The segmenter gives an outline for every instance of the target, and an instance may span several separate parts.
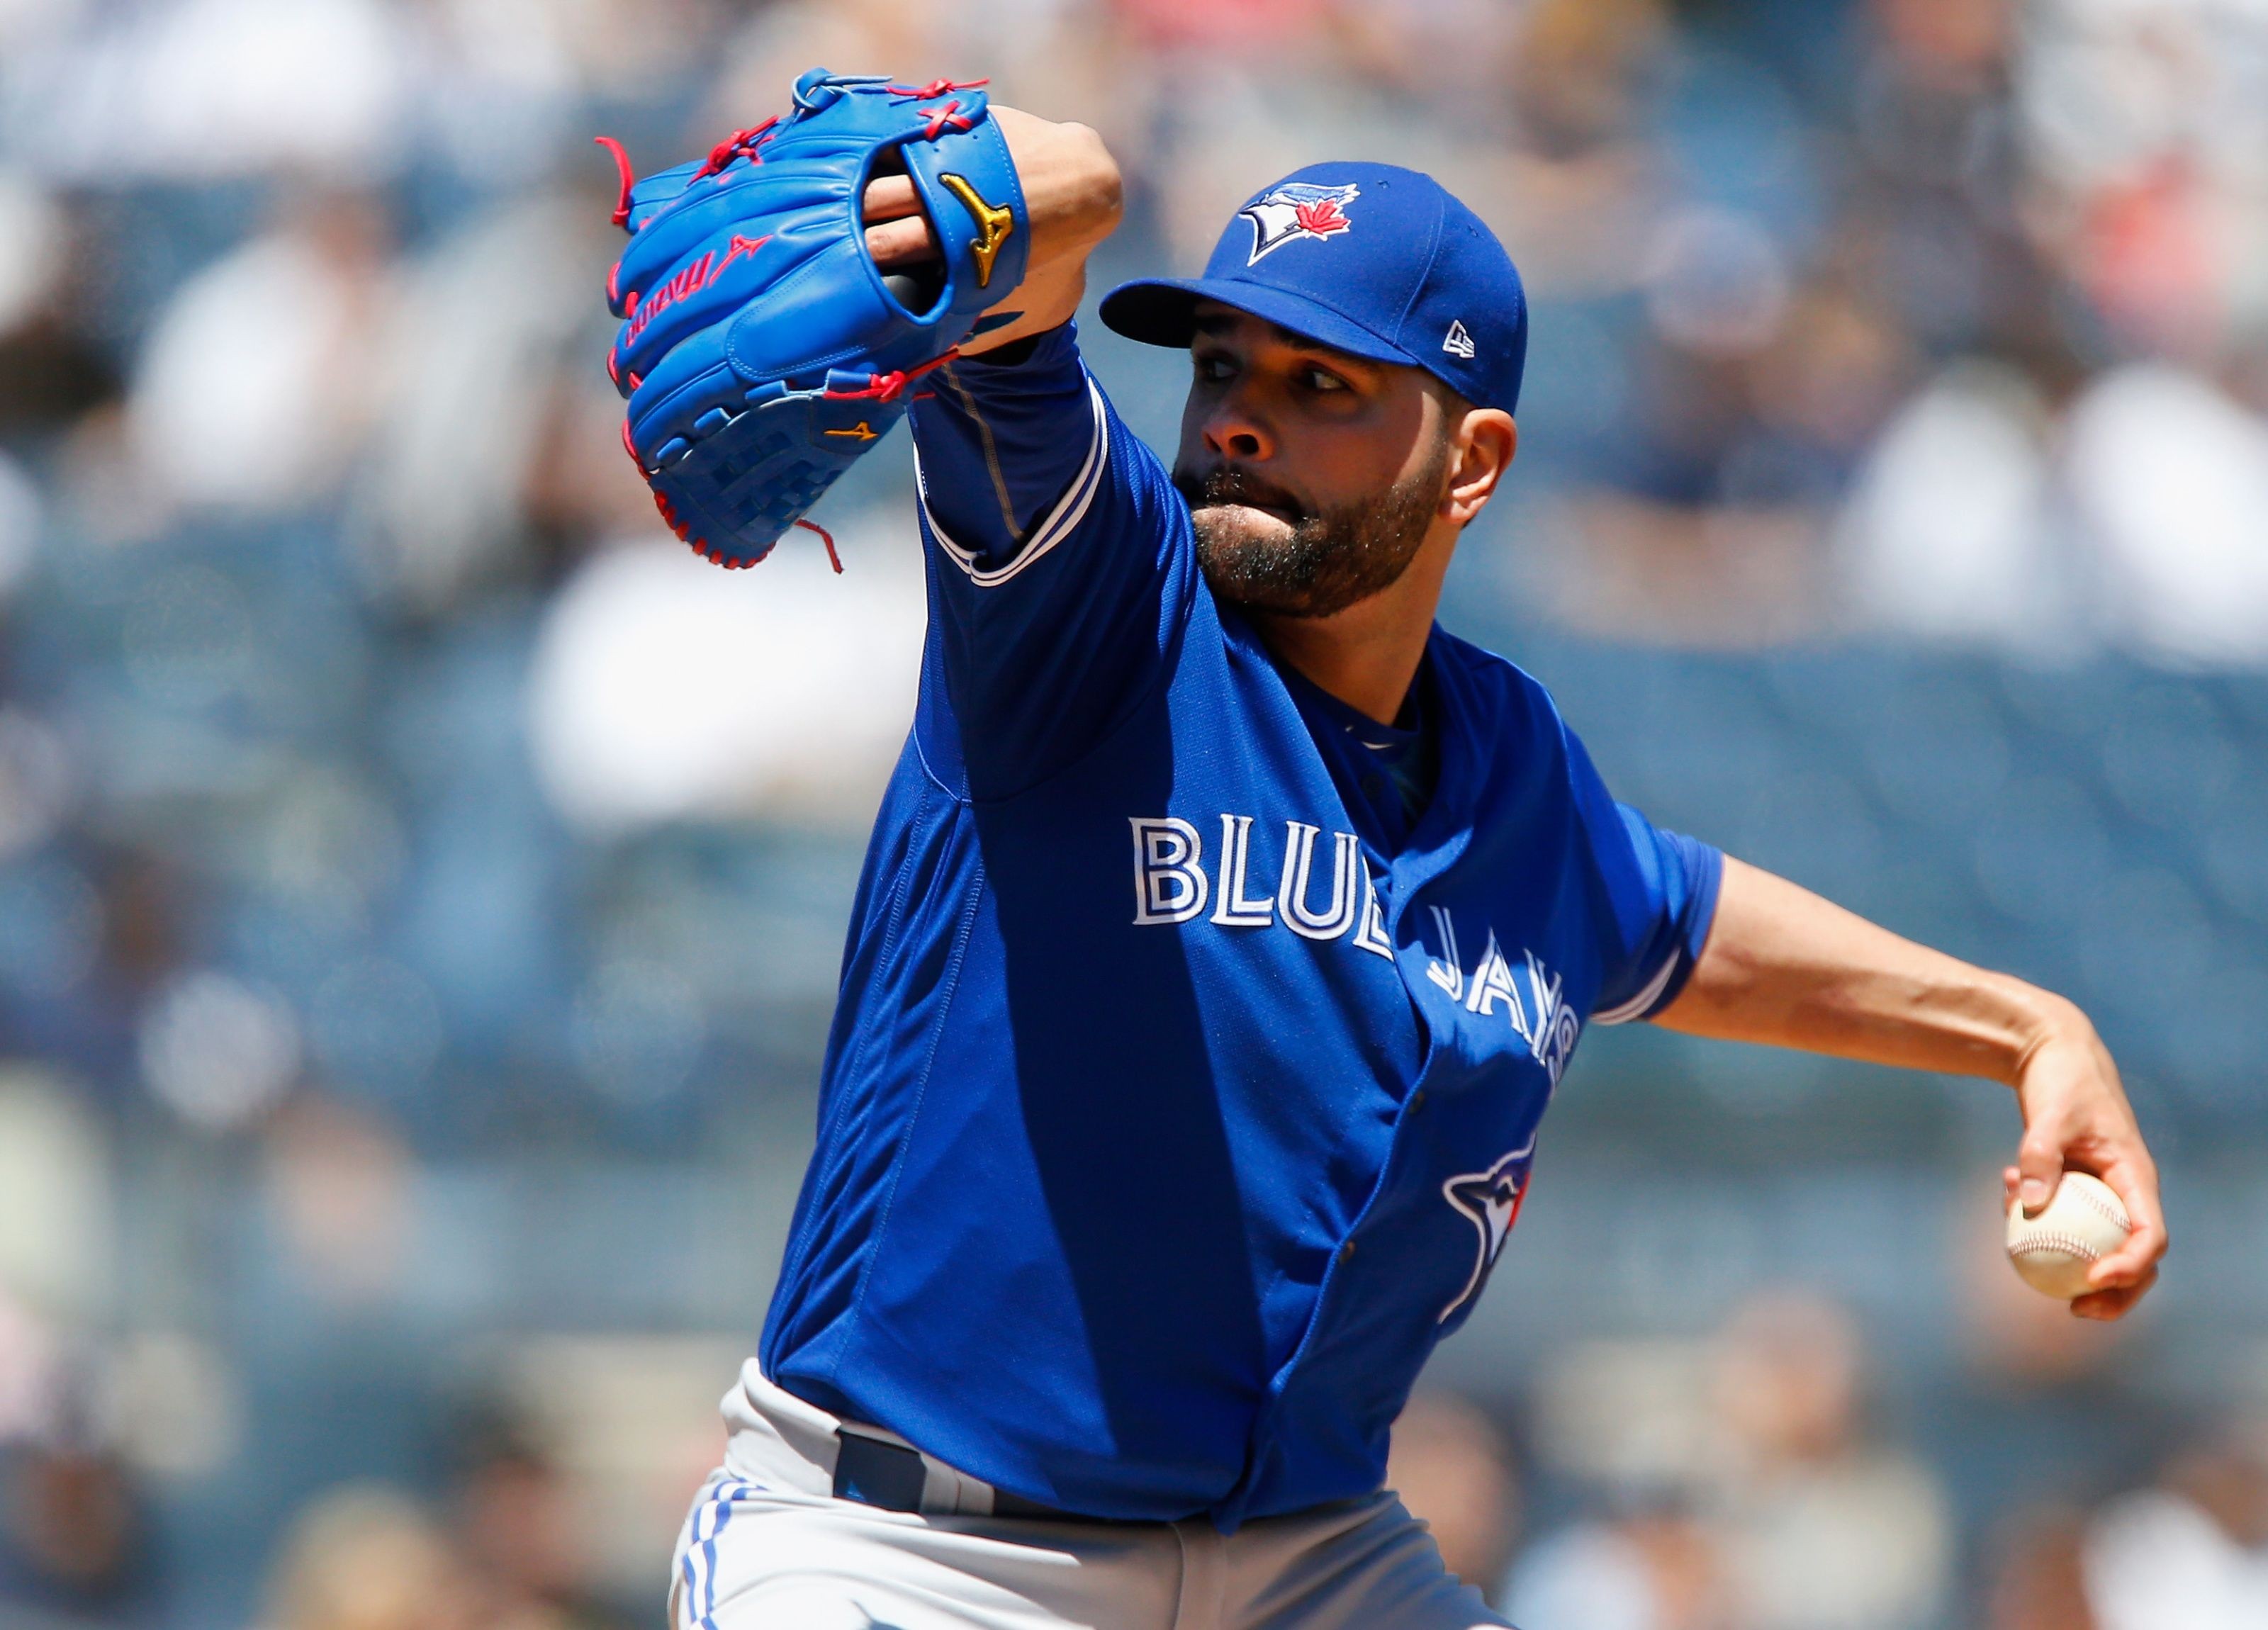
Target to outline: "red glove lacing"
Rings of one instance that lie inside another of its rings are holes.
[[[825,389],[823,395],[828,400],[873,400],[884,402],[894,401],[913,380],[956,359],[960,353],[956,347],[938,357],[911,369],[870,375],[868,385],[854,390]]]

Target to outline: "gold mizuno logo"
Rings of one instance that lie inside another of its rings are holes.
[[[833,437],[847,437],[866,441],[876,439],[878,433],[873,431],[867,422],[861,420],[853,427],[846,429],[828,429],[822,431],[823,435]]]
[[[964,177],[954,173],[941,173],[939,180],[966,207],[978,227],[978,236],[971,248],[975,255],[980,288],[988,287],[998,254],[1014,228],[1013,209],[988,204]]]

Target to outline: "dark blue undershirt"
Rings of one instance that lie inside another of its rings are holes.
[[[1285,663],[1277,667],[1321,751],[1349,811],[1372,829],[1364,833],[1384,858],[1399,853],[1430,802],[1438,780],[1440,756],[1433,707],[1430,705],[1430,663],[1422,662],[1394,724],[1383,724],[1321,688]]]

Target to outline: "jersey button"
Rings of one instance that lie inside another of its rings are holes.
[[[1426,1091],[1422,1088],[1416,1090],[1409,1100],[1408,1108],[1410,1112],[1414,1113],[1423,1109],[1426,1100]]]
[[[1355,1251],[1355,1242],[1351,1237],[1342,1245],[1337,1254],[1338,1262],[1343,1266],[1350,1260]]]

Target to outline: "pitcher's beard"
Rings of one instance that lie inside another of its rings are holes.
[[[1400,578],[1416,554],[1442,496],[1447,465],[1446,446],[1427,465],[1378,496],[1325,509],[1310,509],[1277,488],[1234,466],[1218,467],[1201,477],[1176,468],[1174,482],[1190,505],[1198,562],[1216,598],[1244,609],[1307,619],[1329,616],[1373,596]],[[1271,511],[1279,525],[1255,510]]]

